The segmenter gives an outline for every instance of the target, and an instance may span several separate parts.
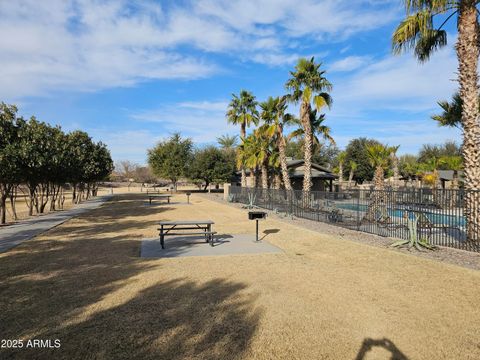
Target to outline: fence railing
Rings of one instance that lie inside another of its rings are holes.
[[[480,192],[469,193],[463,190],[445,190],[419,189],[397,190],[347,190],[339,192],[327,192],[311,191],[307,197],[302,191],[297,190],[246,188],[232,186],[229,195],[229,201],[242,203],[250,206],[263,208],[285,214],[321,222],[329,223],[334,225],[387,237],[398,238],[407,240],[411,236],[408,227],[409,219],[417,218],[417,236],[430,244],[480,252],[480,223],[467,224],[464,205],[466,196],[471,195],[480,200]],[[466,210],[477,214],[480,212],[480,201],[474,202],[470,201],[473,207]]]

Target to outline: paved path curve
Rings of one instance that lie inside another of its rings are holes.
[[[102,203],[111,198],[111,194],[104,196],[100,196],[93,199],[74,206],[73,208],[64,211],[60,211],[29,219],[10,226],[0,228],[0,253],[7,251],[23,242],[32,238],[48,230],[61,224],[66,221],[87,211],[99,207]]]

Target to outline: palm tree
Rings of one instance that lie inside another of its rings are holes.
[[[262,189],[268,189],[268,167],[270,158],[271,150],[272,138],[269,132],[269,127],[267,123],[258,128],[254,132],[255,143],[253,150],[253,155],[255,159],[257,166],[260,167],[262,183]]]
[[[355,161],[351,160],[349,163],[350,167],[349,177],[348,184],[348,188],[352,187],[351,186],[351,183],[353,179],[355,170],[357,169],[358,165]]]
[[[237,150],[237,167],[244,169],[248,168],[250,171],[250,176],[252,180],[252,186],[257,188],[257,180],[256,176],[257,164],[258,162],[256,156],[257,152],[257,147],[256,138],[252,135],[251,135],[241,140],[241,144],[239,146]],[[245,186],[241,186],[246,188],[246,178],[245,180]]]
[[[245,90],[241,90],[239,96],[232,94],[232,99],[228,107],[226,115],[228,122],[236,125],[240,123],[240,138],[242,142],[246,137],[246,128],[252,124],[258,124],[258,112],[256,108],[258,104],[253,94]],[[241,181],[242,187],[246,187],[246,175],[245,168],[241,167],[241,174],[242,178]]]
[[[292,121],[293,117],[291,114],[286,113],[287,108],[286,97],[269,97],[266,101],[261,103],[260,106],[262,110],[260,117],[265,123],[270,125],[268,132],[271,136],[276,135],[278,151],[278,160],[280,164],[283,181],[286,190],[292,190],[292,188],[287,166],[286,151],[286,141],[283,132],[284,126]]]
[[[331,129],[329,126],[322,124],[325,120],[325,114],[320,114],[317,116],[317,109],[311,109],[309,117],[310,123],[310,127],[312,131],[313,145],[312,150],[316,151],[321,145],[320,141],[319,136],[323,137],[323,139],[329,141],[331,145],[336,145],[335,141],[331,135]],[[296,138],[300,138],[304,137],[304,130],[300,120],[296,118],[292,118],[290,121],[291,124],[296,124],[300,126],[289,135],[289,139]]]
[[[458,69],[460,90],[459,94],[462,101],[462,111],[461,122],[463,130],[463,143],[462,150],[464,161],[464,182],[466,191],[464,204],[467,223],[467,239],[478,239],[478,229],[480,225],[480,212],[477,207],[480,202],[480,124],[478,120],[480,113],[478,102],[479,97],[478,78],[478,63],[480,51],[479,26],[477,5],[479,0],[405,0],[407,17],[399,24],[393,36],[392,42],[394,54],[409,49],[414,49],[415,56],[422,62],[428,60],[431,54],[437,49],[447,45],[447,33],[443,28],[450,18],[456,16],[458,33],[456,47],[457,57],[459,65]],[[438,15],[447,16],[438,28],[434,28],[433,18]]]
[[[290,92],[287,96],[289,101],[296,103],[300,103],[300,120],[304,133],[304,176],[303,185],[304,199],[308,198],[312,186],[311,175],[312,152],[313,142],[313,135],[310,118],[312,106],[312,101],[316,110],[320,110],[325,106],[330,106],[332,101],[330,96],[326,91],[331,91],[332,87],[329,81],[324,76],[326,71],[320,70],[321,63],[315,63],[313,56],[310,60],[303,58],[299,59],[294,71],[290,72],[291,78],[285,83],[286,89]]]
[[[337,157],[338,163],[338,167],[339,181],[342,182],[344,178],[343,169],[344,164],[346,159],[347,153],[344,151],[343,151],[339,153]]]
[[[390,155],[391,151],[389,146],[378,143],[376,144],[368,145],[366,148],[371,166],[375,169],[373,181],[374,183],[374,191],[371,197],[371,201],[367,209],[365,217],[372,221],[376,221],[378,210],[385,206],[387,199],[385,191],[384,174],[385,170],[388,168],[390,161]]]
[[[373,181],[375,190],[384,190],[385,186],[384,181],[384,175],[385,169],[387,169],[390,162],[390,157],[391,151],[389,146],[381,144],[373,144],[367,146],[367,152],[371,166],[375,169]]]
[[[392,146],[389,148],[390,152],[390,158],[392,166],[393,174],[394,184],[396,187],[396,185],[400,178],[399,173],[399,162],[398,158],[396,154],[400,146],[400,145],[396,146]]]
[[[444,111],[440,114],[430,116],[433,120],[437,121],[440,126],[457,127],[455,128],[461,129],[462,127],[461,121],[462,111],[462,101],[459,94],[455,93],[452,98],[452,102],[444,101],[439,101],[438,104],[442,109]]]
[[[231,136],[227,134],[223,135],[219,136],[221,137],[217,137],[217,141],[221,148],[227,151],[231,151],[232,150],[237,146],[237,142],[238,136],[234,135],[235,136]]]
[[[399,162],[400,172],[403,176],[408,178],[410,185],[411,183],[413,178],[417,175],[419,167],[418,161],[418,157],[413,155],[407,155],[409,154],[401,156]]]

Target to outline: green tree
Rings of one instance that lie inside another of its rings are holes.
[[[148,149],[148,162],[154,174],[160,177],[170,180],[176,190],[178,180],[182,177],[187,177],[187,172],[192,156],[192,141],[188,138],[183,140],[179,133],[175,133],[168,139],[159,143],[152,149]]]
[[[443,144],[436,145],[428,144],[423,144],[419,152],[418,159],[421,162],[428,162],[428,160],[434,157],[439,158],[446,156],[461,156],[462,152],[460,147],[456,143],[451,141],[448,141]]]
[[[230,157],[223,151],[213,146],[209,146],[202,149],[198,149],[194,151],[193,159],[188,171],[188,177],[193,180],[199,180],[205,183],[204,191],[212,183],[221,183],[230,181],[231,178],[235,170],[235,164],[234,159]]]
[[[461,122],[463,131],[464,184],[467,191],[465,195],[464,210],[467,221],[467,239],[478,239],[478,229],[480,225],[480,211],[478,207],[480,200],[480,137],[479,108],[478,65],[480,50],[479,26],[477,5],[479,0],[405,0],[406,10],[406,17],[399,25],[393,35],[392,43],[394,53],[399,53],[405,50],[413,49],[416,57],[421,61],[426,61],[435,50],[447,45],[447,33],[443,28],[450,18],[456,17],[458,33],[456,47],[457,57],[459,65],[458,70],[459,92],[462,103],[462,113]],[[446,16],[445,20],[436,28],[433,19],[439,16]]]
[[[252,93],[245,90],[241,90],[239,95],[232,94],[232,99],[229,104],[226,115],[228,122],[236,125],[240,124],[240,140],[243,141],[246,137],[246,128],[253,124],[257,125],[259,115],[257,109],[258,104],[255,97]],[[241,169],[241,183],[244,188],[246,185],[246,174],[244,166]]]
[[[419,163],[418,158],[416,155],[406,154],[399,157],[399,171],[402,176],[407,178],[411,181],[418,173],[419,169]]]
[[[346,166],[345,171],[349,171],[351,169],[349,167],[350,161],[354,161],[357,165],[357,168],[355,172],[355,178],[359,183],[363,183],[365,181],[369,181],[373,179],[374,172],[375,170],[372,166],[370,160],[367,150],[367,146],[381,143],[373,139],[361,138],[357,138],[350,141],[345,150],[346,154],[345,161]]]
[[[18,143],[17,107],[13,105],[8,105],[2,102],[0,105],[0,224],[6,224],[6,200],[11,194],[13,189],[21,180],[21,170],[19,167],[18,156],[19,152]]]
[[[286,140],[283,132],[284,126],[290,124],[293,119],[293,115],[286,113],[287,109],[286,97],[269,97],[266,101],[261,103],[260,106],[262,110],[261,115],[261,119],[270,127],[265,130],[271,137],[275,136],[276,140],[276,146],[278,150],[278,161],[280,165],[284,186],[288,190],[292,190],[291,183],[287,166],[286,144]]]
[[[304,178],[303,187],[304,197],[308,198],[312,186],[311,175],[311,170],[313,146],[314,142],[313,137],[313,130],[311,126],[311,119],[312,101],[315,109],[319,111],[326,106],[330,106],[332,101],[328,93],[333,87],[325,77],[325,71],[320,69],[322,63],[315,63],[314,56],[310,60],[303,58],[299,59],[294,71],[290,71],[290,77],[285,85],[287,90],[289,91],[288,98],[292,103],[300,103],[300,121],[303,129],[304,149],[304,159],[305,163],[304,170]]]
[[[448,170],[453,170],[452,188],[456,189],[457,187],[458,189],[458,172],[463,169],[463,160],[461,156],[444,156],[439,159],[439,163],[440,167],[443,167]]]

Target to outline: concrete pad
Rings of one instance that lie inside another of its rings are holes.
[[[282,250],[263,240],[256,242],[254,235],[224,235],[220,234],[215,236],[215,246],[212,247],[209,243],[206,243],[203,236],[174,236],[165,238],[165,249],[161,249],[159,238],[149,239],[142,240],[141,253],[141,258],[168,258],[194,256],[212,256],[223,255],[246,254],[281,253]]]

